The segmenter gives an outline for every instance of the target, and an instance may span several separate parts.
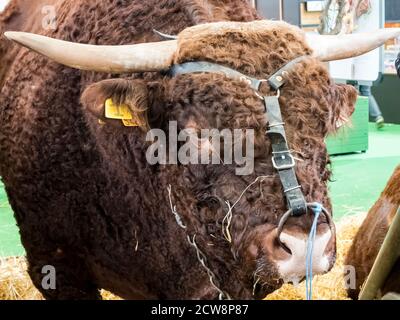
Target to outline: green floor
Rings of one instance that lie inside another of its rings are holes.
[[[7,201],[7,197],[3,188],[3,186],[0,181],[0,257],[16,255],[20,255],[24,253],[24,249],[20,243],[19,234],[13,217],[13,213]]]
[[[370,124],[370,147],[367,153],[346,155],[332,157],[333,163],[333,181],[330,185],[331,196],[333,201],[335,221],[339,220],[343,216],[367,211],[374,203],[385,186],[395,167],[400,164],[400,125],[387,125],[384,130],[380,131],[376,130],[374,125]],[[24,251],[20,243],[17,229],[13,217],[11,208],[8,204],[6,195],[0,182],[0,256],[22,255]]]
[[[336,156],[332,157],[333,167],[333,181],[330,185],[330,191],[333,204],[334,216],[336,221],[346,215],[362,212],[367,212],[375,202],[386,185],[396,166],[400,164],[400,125],[388,125],[382,130],[377,130],[373,124],[369,125],[369,150],[365,153]]]

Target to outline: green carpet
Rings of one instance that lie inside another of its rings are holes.
[[[369,130],[370,146],[367,153],[336,156],[332,157],[333,167],[333,181],[330,185],[330,191],[333,203],[334,215],[336,221],[344,216],[361,212],[367,212],[377,199],[384,188],[395,167],[400,164],[400,125],[387,125],[384,130],[377,131],[374,125],[370,124]],[[0,182],[0,256],[22,255],[24,251],[20,243],[18,231],[13,216],[12,211],[8,203],[3,187]]]
[[[13,211],[8,203],[6,195],[2,184],[0,181],[0,257],[3,257],[17,255],[21,255],[25,252],[20,242],[19,233],[15,221],[13,217]]]
[[[382,130],[377,130],[374,124],[370,124],[369,129],[369,139],[370,143],[368,152],[364,153],[335,156],[332,157],[333,167],[333,181],[330,185],[330,192],[332,199],[334,215],[336,221],[346,215],[362,212],[367,212],[379,197],[396,166],[400,164],[400,125],[388,125]]]

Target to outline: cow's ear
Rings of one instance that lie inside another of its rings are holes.
[[[349,123],[352,115],[354,111],[357,98],[357,90],[353,86],[349,85],[341,84],[337,84],[334,88],[334,93],[332,96],[333,99],[332,104],[334,107],[334,113],[332,113],[336,116],[332,119],[331,124],[330,132],[334,132],[343,126]]]
[[[140,80],[109,79],[91,85],[82,93],[81,102],[86,110],[96,117],[99,125],[110,125],[117,128],[130,128],[139,127],[145,130],[149,129],[147,112],[149,103],[147,82]]]

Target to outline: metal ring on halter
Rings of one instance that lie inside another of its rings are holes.
[[[322,206],[322,211],[324,214],[327,220],[327,223],[329,227],[332,232],[334,231],[333,228],[334,224],[333,223],[332,218],[328,211]],[[308,203],[307,206],[311,207],[313,205]]]
[[[281,242],[280,237],[281,234],[284,226],[290,216],[292,216],[293,211],[294,210],[290,209],[282,216],[279,222],[277,229],[277,239],[279,244],[289,253],[291,253],[290,249],[283,243]]]
[[[285,244],[281,243],[280,236],[283,230],[284,225],[285,225],[288,220],[292,215],[293,211],[294,210],[290,209],[282,216],[279,222],[277,229],[277,238],[279,243],[285,250],[290,251]],[[332,218],[328,212],[324,207],[322,207],[322,211],[325,216],[327,220],[327,223],[331,231],[332,233],[333,231],[333,225]],[[312,209],[313,205],[312,203],[307,203],[307,208]]]

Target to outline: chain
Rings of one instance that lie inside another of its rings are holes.
[[[232,300],[228,293],[225,292],[216,285],[217,280],[216,277],[215,273],[213,273],[211,269],[207,266],[207,260],[205,255],[199,248],[195,240],[196,235],[193,236],[192,240],[188,234],[187,239],[190,245],[194,247],[196,251],[197,257],[200,263],[206,271],[209,278],[210,282],[215,289],[219,292],[219,300]]]
[[[191,240],[190,234],[186,236],[189,243],[196,251],[197,258],[201,265],[207,273],[210,282],[213,287],[218,291],[219,295],[219,300],[232,300],[229,294],[223,291],[217,284],[218,282],[217,277],[213,271],[208,267],[207,259],[204,253],[201,251],[196,242],[196,233]],[[172,212],[175,218],[178,225],[181,229],[186,230],[186,226],[182,223],[182,219],[176,209],[176,206],[173,206],[172,202],[171,189],[171,185],[169,185],[168,190],[169,199]]]

